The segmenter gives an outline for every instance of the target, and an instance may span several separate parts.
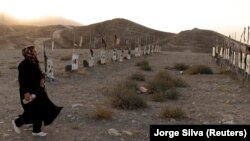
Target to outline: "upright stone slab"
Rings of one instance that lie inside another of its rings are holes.
[[[245,69],[245,64],[246,66],[245,61],[246,57],[245,59],[246,55],[245,53],[242,53],[242,66],[241,66],[244,71]]]
[[[124,54],[124,50],[121,50],[121,52],[119,56],[119,61],[122,62],[123,62]]]
[[[72,71],[78,70],[79,59],[79,55],[77,54],[72,54],[72,60],[71,64],[72,68],[71,67]]]
[[[143,51],[143,55],[146,55],[147,53],[147,48],[148,47],[144,46]]]
[[[127,57],[128,60],[131,59],[131,49],[129,47]]]
[[[115,48],[112,52],[112,57],[111,59],[114,63],[117,59],[117,50]]]
[[[89,66],[90,67],[94,67],[95,61],[95,60],[94,56],[90,55],[88,60]]]
[[[250,74],[250,54],[247,54],[246,61],[246,72],[249,76]]]
[[[150,54],[150,50],[151,46],[149,45],[148,44],[147,54],[149,55]]]
[[[52,59],[47,59],[47,70],[46,75],[49,80],[54,80],[55,79],[54,76],[54,70],[53,63]]]
[[[105,64],[106,62],[106,52],[103,48],[100,52],[100,62],[101,64]]]
[[[139,57],[139,48],[137,46],[135,49],[135,57]]]
[[[215,57],[215,47],[212,47],[212,57]]]

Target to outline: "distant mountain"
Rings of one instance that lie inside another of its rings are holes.
[[[83,48],[90,48],[90,44],[91,42],[93,46],[93,42],[95,41],[95,48],[100,48],[101,46],[101,38],[105,39],[108,48],[113,48],[114,41],[114,37],[115,35],[120,39],[120,43],[118,47],[126,47],[131,46],[132,48],[138,45],[138,41],[139,42],[143,45],[150,43],[152,43],[154,40],[157,41],[164,39],[167,39],[172,37],[176,34],[172,33],[164,32],[152,29],[131,21],[125,19],[117,18],[119,19],[106,20],[108,21],[101,22],[87,26],[76,27],[76,28],[69,30],[64,30],[62,33],[62,39],[58,42],[60,47],[67,48],[73,45],[74,38],[75,36],[75,43],[79,43],[80,38],[81,34],[83,38]],[[125,40],[127,40],[129,45],[125,45]]]
[[[0,23],[2,24],[3,23],[6,25],[26,25],[39,26],[56,25],[66,25],[77,26],[81,26],[83,25],[75,21],[68,19],[60,17],[54,16],[50,16],[37,19],[31,20],[21,20],[12,16],[8,15],[5,14],[3,18],[3,15]],[[2,15],[1,13],[0,15]]]
[[[82,47],[80,48],[98,48],[102,47],[102,38],[107,42],[107,48],[113,49],[114,45],[114,36],[116,35],[120,40],[120,44],[115,48],[126,48],[130,47],[132,48],[137,47],[139,43],[142,45],[153,43],[153,42],[161,45],[163,50],[185,51],[200,52],[205,52],[210,53],[212,47],[216,45],[216,40],[218,37],[219,44],[222,44],[223,39],[225,36],[214,31],[208,30],[204,30],[196,28],[189,30],[183,31],[178,34],[160,31],[149,28],[137,23],[124,19],[119,18],[105,21],[93,24],[86,26],[69,26],[65,25],[37,26],[29,26],[19,25],[15,26],[11,25],[0,25],[0,48],[19,48],[23,46],[27,43],[36,43],[41,45],[43,41],[47,41],[44,43],[49,46],[51,43],[50,39],[53,35],[55,43],[55,48],[73,48],[73,42],[79,44],[80,37],[83,36]],[[128,41],[126,45],[126,41]]]
[[[221,34],[214,31],[208,30],[204,30],[196,28],[193,28],[195,29],[183,31],[177,34],[171,38],[163,40],[159,43],[164,46],[165,46],[164,49],[169,50],[183,51],[202,52],[211,52],[211,47],[216,45],[216,41],[218,38],[218,41],[222,41],[225,36]],[[217,42],[220,44],[221,44],[221,42]]]

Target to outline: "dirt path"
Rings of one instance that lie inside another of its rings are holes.
[[[160,54],[154,54],[146,57],[134,58],[123,63],[109,63],[103,66],[98,65],[93,68],[84,69],[80,66],[81,72],[69,73],[64,72],[64,66],[71,61],[61,61],[61,56],[66,56],[71,54],[72,50],[58,50],[53,53],[53,58],[55,58],[55,76],[57,79],[55,82],[47,83],[46,86],[50,97],[57,105],[64,106],[62,112],[53,125],[44,128],[43,131],[48,132],[48,136],[44,138],[39,138],[31,136],[30,127],[22,126],[22,134],[19,135],[13,132],[11,124],[11,119],[13,119],[22,112],[19,101],[17,77],[17,69],[10,69],[13,64],[17,64],[22,58],[18,50],[11,51],[7,50],[0,53],[1,57],[1,73],[0,82],[2,82],[0,89],[1,96],[0,103],[1,108],[0,123],[0,140],[7,141],[31,141],[35,140],[48,141],[59,141],[63,140],[68,141],[148,141],[149,125],[152,124],[218,124],[224,123],[235,124],[249,124],[250,120],[249,105],[250,107],[249,82],[244,88],[239,81],[233,80],[225,74],[201,75],[181,75],[175,71],[170,71],[173,75],[181,78],[188,83],[189,87],[183,88],[178,88],[181,98],[175,101],[168,100],[164,102],[154,102],[150,100],[149,95],[141,95],[147,99],[150,108],[139,110],[125,110],[113,109],[115,114],[112,120],[95,120],[89,117],[89,113],[93,110],[95,104],[107,101],[107,97],[103,95],[106,88],[111,86],[121,80],[125,80],[133,73],[138,71],[142,73],[146,76],[146,81],[150,80],[156,73],[168,66],[172,66],[176,63],[184,63],[189,65],[200,64],[205,64],[211,67],[215,72],[219,72],[220,69],[211,58],[210,54],[179,52],[164,52]],[[187,113],[187,118],[179,120],[175,119],[163,119],[159,118],[159,114],[164,106],[181,107]],[[146,59],[153,69],[152,73],[139,70],[134,63]],[[126,131],[133,134],[131,136],[124,133],[120,136],[111,136],[108,132],[112,127],[120,132]],[[4,56],[8,54],[8,59]]]

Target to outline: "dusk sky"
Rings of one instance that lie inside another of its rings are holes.
[[[180,32],[180,31],[192,29],[196,27],[202,29],[208,29],[216,31],[228,36],[230,34],[234,35],[236,31],[237,41],[239,39],[244,27],[250,26],[250,0],[0,0],[0,11],[11,15],[21,19],[33,19],[48,16],[59,16],[67,18],[86,25],[116,18],[124,18],[157,30],[176,33]]]

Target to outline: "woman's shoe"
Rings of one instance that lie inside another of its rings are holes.
[[[20,128],[16,126],[15,120],[12,120],[12,124],[15,132],[18,134],[22,133],[21,132]]]
[[[35,136],[41,136],[42,137],[47,135],[48,134],[43,132],[35,133],[33,131],[32,135]]]

